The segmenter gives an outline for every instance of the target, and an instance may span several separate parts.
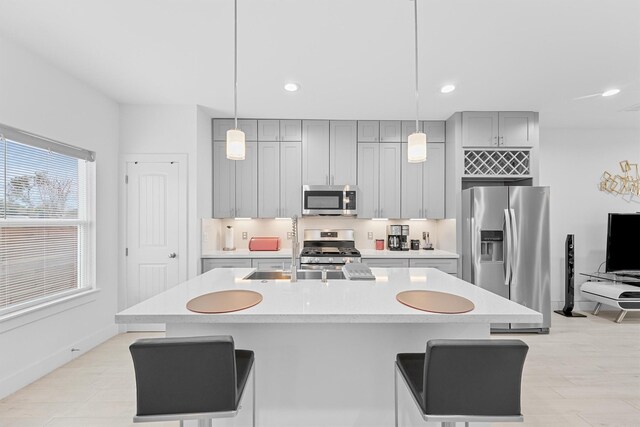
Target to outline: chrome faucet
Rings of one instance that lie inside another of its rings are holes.
[[[297,268],[298,246],[298,220],[297,215],[294,214],[292,217],[292,230],[291,235],[292,241],[291,248],[292,246],[291,263],[291,267],[290,282],[297,282]]]

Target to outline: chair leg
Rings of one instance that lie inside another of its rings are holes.
[[[252,412],[252,423],[253,427],[256,427],[256,366],[256,362],[254,358],[253,369],[253,400],[252,407],[253,405]]]
[[[394,361],[394,407],[395,423],[395,427],[398,427],[399,423],[398,422],[398,384],[397,386],[398,378],[398,371],[397,366]]]
[[[595,307],[593,312],[591,313],[595,316],[597,316],[599,312],[601,307],[601,303],[599,302],[598,302]]]
[[[615,321],[617,323],[621,323],[625,316],[627,312],[627,310],[621,310]]]
[[[456,423],[454,422],[442,422],[441,425],[443,427],[455,427],[456,425]]]

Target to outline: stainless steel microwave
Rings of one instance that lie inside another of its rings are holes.
[[[357,187],[348,185],[340,186],[327,186],[305,185],[302,189],[303,210],[302,211],[303,216],[331,215],[338,216],[357,216],[357,208],[358,194]]]

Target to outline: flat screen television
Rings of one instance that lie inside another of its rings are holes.
[[[625,273],[640,274],[640,213],[609,213],[608,218],[607,246],[606,251],[606,272]]]

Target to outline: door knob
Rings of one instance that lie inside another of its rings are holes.
[[[174,252],[169,254],[169,258],[176,258],[177,256],[178,255]]]

